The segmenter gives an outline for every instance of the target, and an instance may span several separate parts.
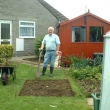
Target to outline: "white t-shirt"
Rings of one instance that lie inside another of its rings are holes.
[[[60,43],[60,40],[58,36],[56,34],[52,34],[51,37],[48,33],[44,38],[42,42],[42,43],[46,45],[46,50],[56,50],[57,45],[61,44]]]

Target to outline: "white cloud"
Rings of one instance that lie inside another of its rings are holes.
[[[90,12],[106,20],[110,21],[110,13],[109,15],[110,10],[110,6],[109,2],[110,4],[109,0],[45,0],[45,1],[55,8],[67,17],[71,19],[83,14],[83,12],[84,14],[86,10],[85,7],[86,6],[89,8]]]

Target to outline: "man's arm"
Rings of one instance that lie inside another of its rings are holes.
[[[60,43],[58,46],[57,44],[56,51],[59,51],[60,47]]]
[[[61,44],[57,45],[56,50],[56,54],[57,56],[60,48],[60,45]]]
[[[43,49],[45,45],[42,43],[40,48],[38,49],[41,50]]]

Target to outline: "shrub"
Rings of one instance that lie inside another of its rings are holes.
[[[74,55],[72,58],[72,67],[73,65],[76,69],[79,68],[87,68],[85,67],[91,64],[89,64],[91,60],[86,58],[85,56],[84,58],[84,53],[82,53],[82,57],[81,59],[78,55]]]
[[[61,61],[61,66],[66,67],[70,67],[70,66],[72,62],[71,61],[71,57],[73,56],[67,55],[66,56],[62,56]]]
[[[0,61],[1,63],[5,62],[6,66],[8,64],[8,60],[12,58],[14,49],[13,45],[7,44],[9,45],[0,45]]]
[[[71,71],[70,71],[73,77],[79,79],[92,78],[96,78],[101,79],[102,74],[101,76],[102,71],[101,67],[103,66],[101,65],[97,65],[99,66],[90,67],[92,66],[86,66],[86,68],[82,68],[74,69]],[[100,74],[100,75],[99,76],[99,74]]]
[[[40,48],[42,43],[43,37],[38,37],[40,38],[36,38],[35,43],[35,53],[38,58],[39,55],[39,48]],[[45,46],[42,53],[43,57],[45,53]]]
[[[80,79],[89,78],[98,78],[100,81],[102,74],[101,76],[102,70],[102,63],[98,63],[98,64],[99,65],[94,65],[94,62],[95,61],[89,58],[85,58],[84,55],[85,54],[82,54],[82,58],[81,58],[77,55],[72,56],[71,58],[71,62],[72,62],[70,66],[70,72],[74,78]],[[92,62],[93,64],[90,65],[90,62]],[[95,60],[97,60],[97,62],[98,62],[97,57]]]
[[[88,66],[88,61],[83,55],[81,59],[78,55],[69,55],[67,54],[66,56],[62,56],[62,63],[61,61],[62,65],[62,66],[69,67],[73,67],[77,68],[84,67]]]

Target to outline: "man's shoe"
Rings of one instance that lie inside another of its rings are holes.
[[[54,67],[50,67],[50,77],[54,76],[53,75],[53,71]]]
[[[46,75],[45,74],[47,67],[43,67],[42,74],[41,72],[40,76]]]
[[[50,77],[54,76],[52,75],[54,74],[50,74]]]
[[[42,73],[41,72],[40,76],[46,75]]]

